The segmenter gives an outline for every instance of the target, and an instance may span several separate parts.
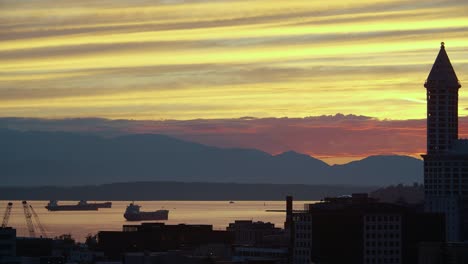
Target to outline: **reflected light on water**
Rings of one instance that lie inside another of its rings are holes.
[[[160,209],[169,209],[169,220],[163,222],[167,224],[211,224],[216,230],[224,230],[228,224],[237,220],[248,220],[270,222],[274,223],[277,227],[282,227],[285,220],[285,212],[266,212],[266,210],[285,210],[285,201],[236,201],[232,204],[227,201],[136,201],[137,204],[142,206],[141,211],[154,211]],[[67,211],[49,212],[45,207],[48,201],[27,201],[33,207],[39,216],[41,222],[47,231],[48,237],[53,237],[70,232],[77,241],[84,241],[86,235],[103,231],[122,230],[122,225],[139,224],[142,222],[127,222],[123,216],[126,206],[131,202],[127,201],[112,201],[112,208],[102,208],[97,211]],[[29,236],[22,207],[21,201],[12,201],[13,205],[9,225],[17,230],[18,236]],[[295,201],[294,209],[302,209],[304,203],[313,203],[309,201]],[[0,212],[3,216],[8,201],[0,201]],[[63,201],[58,204],[75,204],[79,201]],[[40,235],[39,229],[36,227],[36,236]]]

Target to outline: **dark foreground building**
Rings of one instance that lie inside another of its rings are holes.
[[[288,263],[289,251],[289,237],[283,229],[275,227],[274,223],[266,222],[254,222],[250,220],[237,220],[233,223],[230,223],[226,229],[234,234],[235,240],[232,249],[232,261],[239,264],[250,263],[286,264]]]
[[[173,250],[182,250],[188,252],[188,254],[209,255],[215,257],[226,258],[230,257],[229,249],[234,240],[234,235],[230,232],[213,230],[212,225],[187,225],[183,224],[175,225],[166,225],[163,223],[144,223],[140,225],[123,225],[123,231],[100,231],[98,234],[98,247],[100,251],[103,251],[105,256],[111,260],[121,260],[125,253],[134,252],[165,252]]]
[[[436,242],[443,242],[445,238],[445,222],[442,214],[425,213],[419,209],[407,206],[387,203],[381,203],[369,197],[365,194],[355,194],[351,197],[326,198],[323,202],[305,205],[305,212],[293,213],[294,231],[293,263],[298,264],[307,263],[333,264],[350,263],[360,264],[365,263],[380,263],[395,264],[406,263],[411,264],[418,263],[418,244],[423,241]]]
[[[426,242],[419,245],[419,260],[418,264],[468,264],[468,243],[457,242],[455,243],[444,243],[430,242]]]
[[[237,220],[233,223],[230,223],[226,230],[231,232],[234,234],[235,238],[234,244],[239,245],[259,245],[266,244],[268,239],[272,236],[279,236],[284,234],[283,230],[279,228],[275,227],[273,223],[268,222],[264,222],[258,221],[259,222],[254,222],[250,220]]]
[[[55,240],[47,238],[16,237],[16,229],[9,227],[5,228],[0,228],[0,264],[64,264],[66,260],[64,253],[58,250],[63,241],[57,239]]]
[[[15,229],[8,227],[1,227],[0,230],[0,264],[7,263],[13,263],[15,259],[16,255],[16,229]]]

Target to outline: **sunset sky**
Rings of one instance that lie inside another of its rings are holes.
[[[350,1],[280,0],[191,1],[175,0],[144,1],[130,0],[89,1],[47,0],[32,1],[0,0],[0,116],[56,119],[92,117],[135,120],[124,123],[125,131],[164,133],[208,144],[232,147],[255,147],[274,154],[291,149],[325,159],[331,163],[350,160],[376,154],[404,154],[416,156],[425,150],[425,90],[423,85],[443,41],[461,84],[459,110],[460,117],[468,115],[468,29],[468,0],[413,1],[375,0]],[[376,127],[381,130],[368,130],[369,135],[383,136],[371,142],[372,150],[361,146],[367,135],[348,133]],[[355,142],[346,150],[333,150],[330,146],[339,142]],[[276,130],[278,139],[264,138],[263,130]],[[192,133],[195,126],[210,124],[211,130]],[[265,140],[245,139],[245,135],[256,136]]]

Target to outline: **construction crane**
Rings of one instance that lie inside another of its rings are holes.
[[[45,229],[41,223],[39,219],[39,218],[38,214],[37,214],[32,206],[33,205],[29,205],[29,207],[31,211],[33,216],[34,216],[36,223],[39,228],[41,232],[42,237],[47,238],[46,230]]]
[[[9,202],[7,205],[6,209],[4,214],[2,223],[1,228],[6,228],[8,224],[11,212],[11,211],[13,204],[12,202]]]
[[[35,237],[35,229],[32,220],[32,216],[29,205],[28,204],[26,201],[22,201],[22,202],[24,213],[26,220],[27,225],[30,237]]]

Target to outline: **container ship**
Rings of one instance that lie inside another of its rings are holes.
[[[155,211],[147,212],[140,211],[141,206],[137,205],[132,202],[128,205],[124,214],[124,218],[128,221],[135,221],[156,220],[168,220],[168,215],[169,211],[167,210],[159,210]]]
[[[100,208],[109,208],[113,207],[111,202],[97,203],[87,203],[87,201],[83,200],[79,201],[76,205],[59,205],[57,200],[51,200],[45,207],[47,210],[52,211],[94,211],[99,209]]]

